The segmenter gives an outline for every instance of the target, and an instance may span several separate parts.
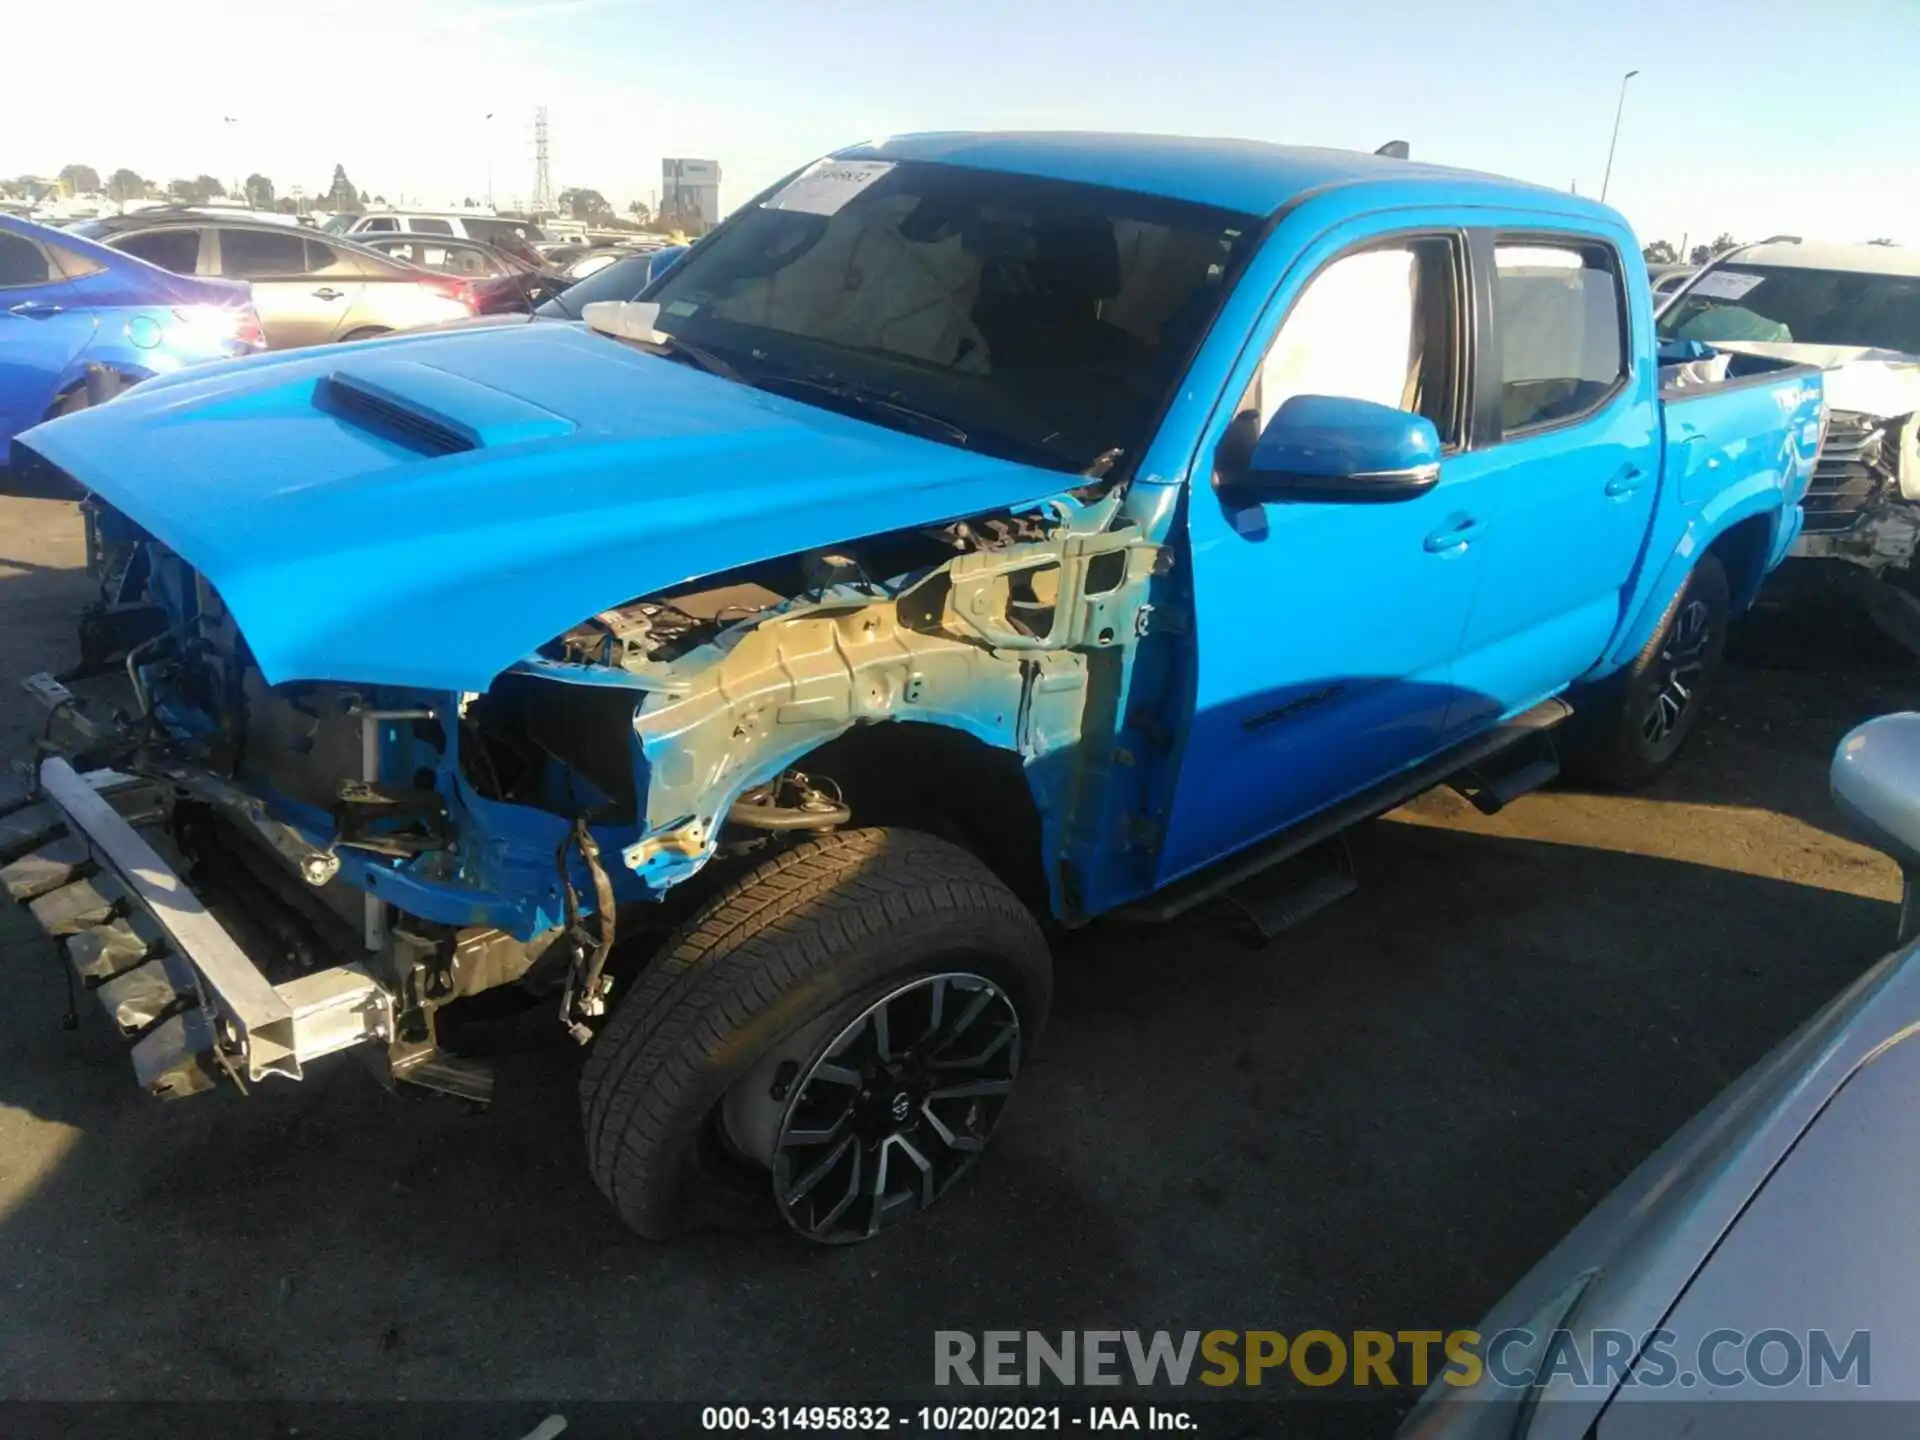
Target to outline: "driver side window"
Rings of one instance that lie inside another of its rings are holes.
[[[1297,395],[1320,395],[1365,400],[1422,415],[1433,422],[1446,448],[1459,445],[1462,414],[1460,344],[1461,251],[1453,237],[1399,239],[1345,254],[1318,271],[1295,301],[1268,350],[1242,404],[1241,414],[1254,413],[1262,430],[1283,402]]]

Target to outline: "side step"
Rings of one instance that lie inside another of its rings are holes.
[[[1573,715],[1572,705],[1555,696],[1421,764],[1392,777],[1236,855],[1113,912],[1117,919],[1157,922],[1170,919],[1225,894],[1255,876],[1337,836],[1354,825],[1389,811],[1415,796],[1476,768],[1487,770],[1495,758],[1517,747],[1550,742],[1550,732]],[[1351,883],[1342,895],[1357,887]]]
[[[1446,782],[1483,814],[1491,816],[1500,812],[1507,804],[1553,781],[1560,773],[1560,760],[1551,729],[1542,729],[1513,743],[1510,747],[1456,773]]]

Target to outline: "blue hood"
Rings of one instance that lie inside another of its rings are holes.
[[[184,557],[219,589],[270,684],[303,678],[480,691],[502,670],[582,619],[621,602],[735,566],[865,536],[1040,500],[1063,489],[1067,477],[902,434],[714,377],[569,323],[454,331],[256,358],[144,384],[109,405],[38,426],[20,439]]]

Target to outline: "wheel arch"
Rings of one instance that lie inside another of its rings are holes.
[[[1656,631],[1674,597],[1681,591],[1702,555],[1713,554],[1727,570],[1730,594],[1730,613],[1737,614],[1750,606],[1768,571],[1783,513],[1777,489],[1751,495],[1713,514],[1696,516],[1688,522],[1662,564],[1647,567],[1653,579],[1636,587],[1629,599],[1628,621],[1620,627],[1602,662],[1580,679],[1585,682],[1602,679],[1632,662]]]
[[[1020,753],[993,744],[967,730],[921,718],[852,727],[813,749],[792,764],[809,773],[831,777],[840,787],[857,824],[920,830],[940,836],[975,855],[1032,910],[1045,914],[1051,902],[1043,844],[1044,802]]]

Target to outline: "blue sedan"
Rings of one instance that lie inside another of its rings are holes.
[[[0,479],[5,477],[12,437],[43,420],[85,406],[91,395],[111,394],[126,385],[191,364],[252,354],[263,347],[260,326],[245,284],[176,275],[76,235],[12,217],[0,216]]]

